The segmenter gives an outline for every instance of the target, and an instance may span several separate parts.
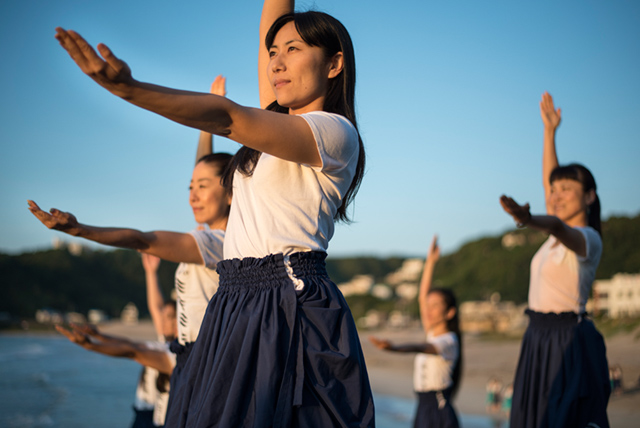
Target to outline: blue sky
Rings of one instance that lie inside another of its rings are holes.
[[[640,210],[640,5],[634,1],[511,2],[505,1],[401,2],[327,0],[298,3],[298,9],[319,9],[338,17],[349,30],[355,43],[358,72],[357,103],[359,124],[368,154],[368,170],[352,211],[353,224],[338,226],[329,249],[330,256],[361,255],[424,255],[432,234],[437,232],[446,253],[469,240],[502,232],[514,226],[498,204],[499,195],[506,192],[542,213],[541,158],[542,127],[538,104],[542,92],[549,90],[564,113],[557,137],[560,162],[578,161],[589,167],[597,179],[604,215],[636,215]],[[80,72],[53,38],[56,25],[77,30],[94,45],[102,41],[131,66],[136,79],[182,89],[206,91],[217,73],[227,76],[228,97],[241,104],[257,106],[257,29],[261,5],[260,0],[170,2],[141,0],[131,1],[8,0],[0,3],[0,76],[3,88],[0,134],[0,251],[12,253],[47,248],[59,233],[47,230],[27,210],[26,199],[34,199],[44,208],[54,207],[74,213],[81,222],[96,225],[186,231],[194,227],[187,191],[194,160],[198,132],[139,109],[107,93]],[[236,152],[238,144],[216,137],[216,150]]]

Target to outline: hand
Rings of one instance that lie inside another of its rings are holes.
[[[149,254],[145,253],[141,253],[142,262],[145,272],[150,273],[154,273],[158,270],[161,260],[159,257]]]
[[[392,347],[391,342],[387,341],[389,340],[381,339],[377,338],[373,336],[369,336],[369,339],[372,344],[378,348],[384,350],[390,350]]]
[[[516,222],[518,227],[523,227],[531,220],[530,207],[528,203],[524,205],[520,205],[511,198],[507,196],[503,195],[500,198],[500,203],[505,211],[513,217]]]
[[[218,75],[215,79],[211,86],[210,91],[211,94],[222,96],[226,96],[227,92],[226,91],[226,78],[221,75]]]
[[[79,325],[74,323],[70,323],[70,326],[75,330],[79,332],[88,336],[96,336],[100,335],[100,333],[95,325],[89,324],[85,324]]]
[[[82,71],[103,87],[113,93],[120,96],[125,95],[119,89],[133,81],[130,69],[126,63],[116,57],[106,45],[102,44],[97,45],[100,57],[96,52],[79,34],[72,30],[67,31],[57,26],[55,37]]]
[[[440,248],[438,244],[438,239],[437,235],[434,235],[429,250],[428,249],[427,260],[428,260],[434,263],[438,261],[440,256]]]
[[[54,208],[51,209],[49,213],[42,210],[40,208],[34,201],[28,200],[29,208],[28,208],[34,216],[36,216],[47,228],[67,232],[79,226],[76,218],[73,214],[66,212],[62,212]]]
[[[56,330],[68,338],[72,342],[84,347],[91,343],[89,336],[80,331],[76,326],[72,325],[70,330],[65,328],[60,325],[55,325]]]
[[[551,95],[547,92],[542,95],[542,99],[540,103],[540,108],[542,120],[545,128],[549,128],[555,130],[559,125],[561,121],[561,110],[559,107],[557,110],[554,108],[553,99]]]

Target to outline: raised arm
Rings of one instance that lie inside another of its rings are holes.
[[[78,33],[57,28],[56,38],[84,73],[110,92],[137,106],[163,116],[178,123],[217,135],[224,136],[251,148],[275,156],[284,160],[316,166],[321,166],[321,161],[313,134],[307,122],[299,116],[282,114],[238,105],[224,97],[216,95],[177,90],[141,82],[134,79],[127,64],[119,59],[103,44],[98,45],[99,55]]]
[[[72,325],[70,330],[66,329],[58,324],[55,328],[72,342],[88,350],[109,356],[125,358],[131,359],[145,366],[152,367],[163,373],[171,375],[173,368],[173,364],[166,351],[159,350],[150,348],[144,343],[130,341],[126,339],[119,339],[111,338],[112,340],[105,342],[94,340],[87,334],[77,327]]]
[[[520,205],[510,197],[503,195],[500,198],[500,202],[505,212],[512,216],[518,227],[530,227],[553,235],[566,247],[582,257],[586,256],[586,244],[584,236],[581,232],[565,223],[557,217],[549,215],[531,215],[529,204]]]
[[[195,164],[204,156],[213,153],[213,135],[210,133],[204,131],[200,131],[196,156]],[[210,93],[224,97],[226,94],[226,78],[221,75],[218,75],[212,84],[210,89]]]
[[[283,15],[294,12],[295,0],[265,0],[263,6],[260,23],[259,32],[259,46],[258,67],[260,106],[264,109],[276,99],[273,89],[267,75],[267,67],[269,63],[269,52],[265,45],[265,39],[269,29],[276,19]]]
[[[425,262],[420,284],[419,295],[419,305],[422,325],[426,333],[430,328],[430,324],[428,316],[427,317],[428,309],[427,302],[428,294],[431,288],[434,268],[440,256],[440,249],[437,242],[437,235],[434,235],[432,242],[429,248]]]
[[[164,333],[163,328],[162,315],[165,302],[160,287],[157,273],[160,263],[160,258],[149,254],[142,253],[141,258],[145,274],[146,285],[147,305],[158,337],[162,337]]]
[[[544,92],[540,105],[541,118],[544,124],[542,173],[543,185],[545,193],[546,213],[551,215],[555,214],[552,210],[551,204],[549,203],[550,189],[549,177],[554,169],[558,166],[558,162],[555,143],[555,135],[561,121],[561,109],[555,109],[552,96],[548,92]]]
[[[175,262],[193,263],[202,265],[204,262],[194,238],[190,234],[162,231],[143,232],[134,229],[95,227],[79,223],[73,214],[52,208],[49,213],[44,211],[33,201],[28,201],[29,209],[36,218],[49,228],[106,245],[122,248],[132,249],[157,256],[163,259]]]

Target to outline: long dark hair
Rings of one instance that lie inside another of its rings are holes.
[[[463,352],[463,347],[459,317],[459,311],[456,298],[454,292],[448,288],[432,288],[429,292],[429,294],[434,293],[439,293],[442,297],[446,306],[446,311],[448,311],[452,308],[455,308],[455,313],[453,317],[446,321],[447,329],[457,335],[459,351],[458,359],[453,369],[452,376],[452,397],[456,394],[459,388],[462,370]]]
[[[306,44],[322,48],[326,58],[332,58],[337,52],[342,52],[343,58],[343,69],[339,75],[329,80],[328,88],[323,107],[323,111],[339,114],[347,118],[354,126],[358,130],[355,111],[355,86],[356,78],[354,49],[349,34],[344,26],[336,19],[325,13],[313,11],[287,14],[277,19],[270,28],[265,39],[265,45],[268,50],[272,46],[275,36],[282,27],[289,22],[294,22],[297,31]],[[231,166],[223,179],[223,183],[229,190],[232,185],[233,173],[236,169],[246,176],[251,176],[262,152],[243,146],[235,155]],[[364,174],[365,164],[365,155],[363,143],[358,131],[359,148],[359,154],[355,174],[350,186],[344,196],[334,218],[341,221],[349,221],[346,209],[355,196],[359,187]],[[290,109],[279,105],[275,101],[265,109],[272,111],[288,114]]]
[[[601,215],[600,217],[601,208],[599,198],[596,191],[597,189],[595,179],[589,170],[581,164],[574,163],[564,166],[557,166],[551,173],[549,179],[550,184],[559,179],[567,179],[577,181],[581,183],[583,187],[583,191],[587,192],[593,189],[595,196],[593,203],[588,206],[587,216],[588,218],[588,225],[595,229],[602,236],[601,225]]]

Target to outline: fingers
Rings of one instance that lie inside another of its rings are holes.
[[[223,75],[218,75],[215,79],[211,86],[210,93],[221,96],[226,96],[226,79]]]

